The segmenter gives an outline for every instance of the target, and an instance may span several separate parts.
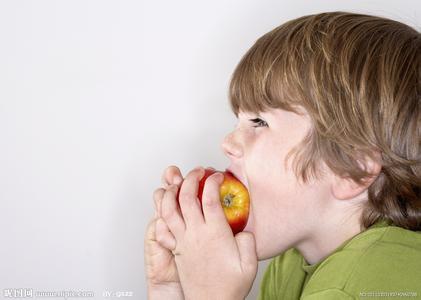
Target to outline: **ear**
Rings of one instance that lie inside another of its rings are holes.
[[[358,160],[360,167],[372,175],[363,178],[361,185],[359,184],[348,177],[342,177],[333,173],[334,179],[332,182],[331,189],[332,194],[336,199],[343,200],[351,199],[356,197],[367,190],[371,184],[375,181],[379,174],[382,166],[380,162],[381,160],[381,156],[379,152],[374,152],[374,159],[366,156],[362,159]]]

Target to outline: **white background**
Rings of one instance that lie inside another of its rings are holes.
[[[100,300],[104,291],[131,291],[135,295],[131,299],[146,299],[146,293],[143,264],[143,237],[146,225],[153,212],[152,191],[160,186],[161,171],[170,164],[178,165],[184,173],[199,165],[223,169],[229,164],[220,147],[221,139],[234,127],[235,119],[228,106],[227,91],[230,76],[241,57],[257,38],[287,20],[311,13],[339,10],[359,12],[390,17],[421,29],[421,5],[419,1],[252,1],[248,0],[178,1],[79,1],[11,1],[0,1],[0,289],[25,287],[40,291],[59,290],[92,290]],[[248,299],[255,299],[266,262],[260,262],[259,273]]]

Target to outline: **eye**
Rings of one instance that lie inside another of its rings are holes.
[[[254,123],[257,126],[252,126],[256,128],[257,127],[268,127],[268,126],[267,122],[263,120],[260,118],[253,118],[255,119],[250,119],[250,121]]]

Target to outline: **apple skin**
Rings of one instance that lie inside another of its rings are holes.
[[[243,231],[247,223],[249,215],[250,200],[248,191],[241,181],[236,178],[231,172],[227,170],[223,172],[208,168],[206,167],[204,177],[199,181],[198,196],[201,204],[202,202],[202,197],[206,179],[214,173],[219,172],[224,175],[224,180],[220,187],[220,199],[225,215],[234,235],[239,232]],[[177,194],[177,201],[179,198],[179,190]]]

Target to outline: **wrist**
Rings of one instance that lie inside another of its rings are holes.
[[[196,293],[192,292],[194,293],[188,293],[184,294],[184,299],[187,300],[199,300],[197,299],[204,300],[212,299],[225,300],[243,300],[247,299],[245,297],[237,296],[233,296],[224,294],[208,293],[198,292],[200,293]]]
[[[160,284],[156,284],[148,283],[148,289],[147,287],[148,293],[148,299],[151,300],[155,300],[166,299],[170,300],[174,299],[175,300],[177,299],[184,300],[184,294],[181,286],[179,283],[171,282],[173,283]]]
[[[220,294],[213,292],[197,291],[190,289],[185,290],[188,292],[184,293],[183,292],[184,298],[186,300],[199,300],[197,299],[204,300],[210,299],[227,300],[245,300],[247,296],[241,296],[241,294],[224,293]]]

